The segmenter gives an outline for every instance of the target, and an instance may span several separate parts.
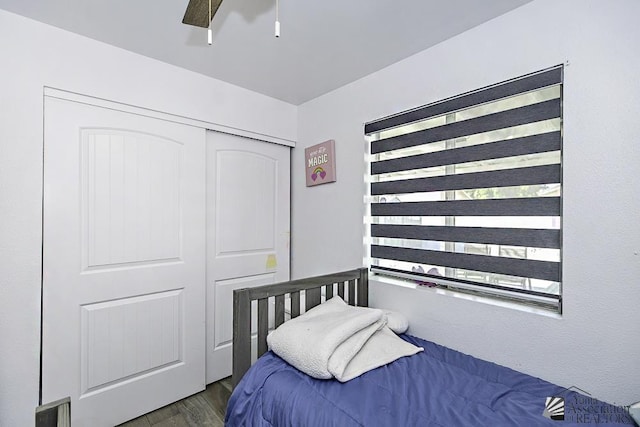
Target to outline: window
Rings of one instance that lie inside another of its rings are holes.
[[[561,303],[562,109],[562,65],[369,123],[364,128],[369,138],[370,191],[368,198],[366,248],[372,273],[395,276],[429,286],[441,286],[560,309]]]

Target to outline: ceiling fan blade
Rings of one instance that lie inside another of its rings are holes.
[[[208,18],[209,16],[209,0],[189,0],[189,2],[183,18],[182,23],[205,28],[209,27],[210,22]],[[211,18],[213,18],[223,0],[211,0]]]

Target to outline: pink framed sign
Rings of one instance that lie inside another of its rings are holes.
[[[335,140],[329,140],[322,143],[309,147],[305,149],[306,181],[306,186],[309,187],[336,181],[335,154]]]

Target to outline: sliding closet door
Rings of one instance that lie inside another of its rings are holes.
[[[45,102],[43,306],[42,403],[70,396],[73,426],[113,426],[202,390],[205,378],[205,130],[149,117],[47,97]]]
[[[257,286],[289,280],[290,181],[290,148],[212,131],[207,136],[207,383],[212,382],[231,375],[232,299],[234,289]]]

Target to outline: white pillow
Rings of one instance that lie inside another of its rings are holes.
[[[387,319],[387,325],[394,333],[399,334],[406,332],[409,326],[407,318],[403,314],[389,310],[383,310],[384,314]]]

